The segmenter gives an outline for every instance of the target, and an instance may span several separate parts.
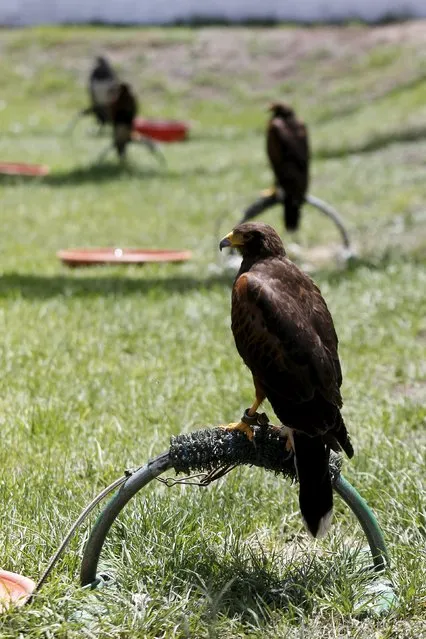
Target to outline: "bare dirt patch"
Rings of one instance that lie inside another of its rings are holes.
[[[194,30],[192,42],[163,41],[162,46],[141,34],[133,39],[133,46],[112,51],[112,58],[117,57],[117,61],[124,62],[125,58],[136,58],[143,49],[144,56],[143,71],[166,77],[171,84],[191,83],[198,94],[211,96],[212,85],[219,94],[224,92],[219,82],[229,80],[236,83],[247,82],[256,87],[256,91],[269,91],[288,81],[296,81],[306,67],[312,66],[312,75],[333,77],[380,45],[386,47],[406,47],[419,51],[426,48],[426,20],[407,23],[376,27],[356,26],[339,27],[335,26],[300,28],[205,28]]]
[[[146,40],[146,52],[153,68],[170,73],[173,76],[186,72],[190,69],[217,70],[230,73],[251,71],[254,66],[262,68],[262,76],[266,82],[275,82],[277,76],[282,77],[296,71],[296,65],[305,60],[314,60],[323,59],[334,60],[368,51],[378,45],[426,45],[426,20],[388,26],[370,27],[363,26],[295,28],[202,28],[194,32],[194,39],[192,44],[171,42],[169,47],[165,41],[160,48],[157,42]],[[143,33],[140,40],[135,38],[133,45],[144,44]]]
[[[230,87],[244,85],[257,93],[275,91],[287,83],[306,81],[313,92],[335,77],[341,77],[345,70],[356,64],[377,47],[399,47],[409,50],[410,54],[398,70],[394,68],[393,75],[404,74],[410,78],[411,60],[425,55],[426,47],[426,19],[405,23],[371,27],[360,25],[338,26],[257,28],[253,27],[209,27],[183,30],[165,29],[160,30],[138,29],[121,30],[107,29],[97,32],[93,39],[82,39],[78,29],[46,39],[45,35],[26,38],[26,32],[0,34],[0,50],[5,49],[17,54],[21,48],[31,52],[31,65],[48,64],[52,55],[60,56],[64,67],[77,75],[80,82],[85,83],[92,57],[102,52],[108,55],[113,63],[122,67],[124,75],[142,87],[151,79],[156,79],[177,90],[190,87],[194,98],[224,98]],[[389,90],[389,81],[384,78],[383,83],[373,80],[371,91]],[[374,62],[378,66],[386,66],[386,56]],[[390,84],[396,83],[402,78],[394,78]]]

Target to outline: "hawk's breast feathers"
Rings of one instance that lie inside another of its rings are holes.
[[[268,396],[268,390],[292,401],[308,402],[318,392],[328,401],[338,407],[342,404],[339,388],[341,384],[341,372],[337,352],[337,338],[328,309],[317,287],[286,258],[276,257],[255,263],[248,272],[242,273],[236,280],[233,291],[232,316],[232,327],[238,351],[256,378],[260,380]]]

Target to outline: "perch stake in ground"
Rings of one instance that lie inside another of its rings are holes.
[[[248,415],[247,410],[242,419],[248,419],[254,430],[254,438],[250,442],[242,432],[236,431],[229,432],[221,428],[207,429],[172,437],[169,450],[159,455],[135,471],[127,471],[126,479],[101,512],[85,546],[80,573],[81,584],[92,589],[108,581],[109,576],[97,573],[98,564],[104,543],[111,527],[122,510],[132,497],[155,478],[170,486],[184,483],[205,487],[241,465],[254,465],[296,481],[296,477],[293,454],[286,449],[284,430],[270,424],[265,414]],[[374,610],[381,613],[388,611],[395,600],[395,594],[389,581],[383,579],[383,574],[389,563],[385,541],[376,518],[365,501],[353,487],[341,474],[341,457],[333,454],[330,461],[330,471],[334,490],[352,510],[366,535],[372,557],[375,599]],[[183,478],[159,477],[168,470],[174,470],[176,474],[184,474]]]

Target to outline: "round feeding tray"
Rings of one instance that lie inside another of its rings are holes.
[[[8,609],[12,605],[23,605],[32,593],[35,587],[35,582],[28,578],[18,574],[0,569],[0,613]]]
[[[189,126],[183,122],[172,120],[153,120],[141,118],[135,118],[133,126],[134,130],[141,134],[161,142],[177,142],[185,140],[189,131]]]
[[[61,250],[57,252],[57,257],[65,264],[71,267],[76,267],[96,265],[132,264],[141,265],[146,263],[175,262],[183,262],[191,259],[192,255],[191,251],[166,250],[150,249],[132,249],[110,248],[84,248],[82,249],[73,249]]]
[[[0,162],[0,174],[6,175],[21,176],[44,176],[48,174],[50,170],[48,166],[44,165],[10,162]]]

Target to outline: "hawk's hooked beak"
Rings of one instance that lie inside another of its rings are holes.
[[[223,248],[228,247],[237,247],[242,245],[243,243],[240,238],[238,234],[234,233],[234,231],[232,231],[221,240],[219,246],[221,252]]]

